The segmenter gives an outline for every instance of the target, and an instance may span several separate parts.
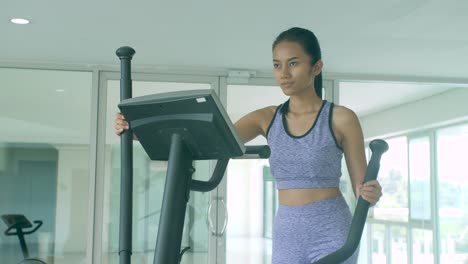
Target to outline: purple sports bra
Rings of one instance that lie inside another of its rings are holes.
[[[300,136],[291,135],[288,130],[285,114],[289,105],[289,100],[278,107],[267,131],[267,141],[271,150],[271,154],[269,160],[271,172],[277,183],[277,189],[323,188],[338,187],[341,174],[341,164],[343,155],[343,151],[338,145],[332,129],[332,112],[334,104],[324,100],[313,125],[304,135]]]

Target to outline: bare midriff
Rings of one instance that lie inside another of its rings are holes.
[[[279,190],[279,203],[283,205],[292,206],[297,206],[304,205],[309,203],[316,202],[321,200],[339,196],[341,195],[339,188],[310,188],[306,189],[285,189]]]

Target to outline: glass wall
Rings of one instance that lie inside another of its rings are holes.
[[[435,228],[431,212],[431,187],[432,183],[431,170],[431,159],[430,155],[431,151],[429,137],[424,136],[409,139],[409,170],[410,186],[409,190],[411,238],[412,242],[412,255],[413,263],[423,261],[426,263],[434,263],[434,240],[433,231]]]
[[[437,153],[438,195],[437,199],[438,205],[439,231],[441,254],[441,263],[468,263],[468,166],[467,160],[468,138],[468,123],[436,130],[436,139]]]
[[[133,210],[132,263],[144,264],[153,262],[165,183],[166,177],[167,161],[151,161],[138,141],[134,141],[133,156]],[[120,263],[118,252],[119,246],[120,178],[120,139],[114,132],[114,122],[120,95],[120,82],[116,80],[107,80],[106,101],[101,103],[106,104],[106,119],[104,195],[102,243],[102,254],[100,264]],[[210,201],[210,193],[191,192],[186,212],[184,232],[180,249],[189,248],[185,252],[182,259],[183,264],[195,263],[199,264],[208,263],[208,242],[210,234],[207,216],[207,212]],[[137,81],[133,80],[133,97],[165,92],[213,88],[211,83],[168,82],[160,81]],[[210,176],[210,161],[195,161],[194,166],[196,171],[192,178],[197,179],[208,180]]]
[[[90,133],[92,73],[88,72],[41,70],[0,68],[0,85],[2,92],[0,99],[0,121],[2,125],[0,132],[0,214],[3,220],[0,224],[0,263],[18,263],[23,257],[18,237],[3,234],[7,227],[25,218],[11,215],[22,215],[32,223],[32,227],[26,227],[25,231],[32,231],[38,224],[37,220],[43,223],[34,233],[25,236],[30,257],[37,257],[49,263],[86,263],[88,240],[87,232],[90,225],[88,214],[89,202],[93,195],[89,193],[90,173]]]
[[[468,127],[466,123],[468,112],[464,104],[452,103],[461,100],[468,100],[468,90],[465,85],[426,83],[413,83],[357,81],[355,82],[339,82],[339,92],[340,103],[356,111],[360,120],[366,138],[383,138],[389,143],[390,149],[383,155],[378,178],[383,188],[383,195],[378,204],[370,210],[367,225],[367,234],[363,237],[369,241],[362,240],[370,249],[364,255],[361,247],[360,263],[468,263],[466,236],[467,232],[466,191],[466,154]]]
[[[371,242],[372,247],[371,253],[372,251],[372,263],[379,263],[386,264],[387,260],[388,250],[385,245],[386,244],[385,242],[387,239],[386,229],[385,225],[381,224],[371,224],[370,232],[372,237]],[[364,256],[360,256],[361,259]]]
[[[377,204],[373,209],[373,215],[376,219],[400,221],[407,222],[409,213],[408,206],[408,162],[407,137],[400,137],[386,140],[390,147],[388,151],[382,157],[378,179],[385,193]]]
[[[408,228],[404,225],[399,225],[393,224],[390,228],[390,239],[389,237],[391,247],[389,251],[392,255],[393,264],[394,263],[404,264],[408,263],[409,252],[408,249]],[[373,262],[376,263],[381,263],[379,262]]]

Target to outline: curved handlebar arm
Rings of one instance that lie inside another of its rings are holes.
[[[191,185],[190,187],[192,191],[206,192],[210,191],[216,188],[223,178],[224,174],[225,171],[229,161],[229,159],[220,159],[222,160],[218,160],[214,171],[210,179],[211,180],[206,181],[194,180],[191,181]]]
[[[192,180],[191,183],[191,190],[196,191],[203,192],[207,192],[212,190],[216,188],[218,184],[222,181],[225,171],[229,161],[229,159],[221,159],[218,160],[214,171],[211,177],[208,181]],[[260,146],[246,146],[246,149],[244,155],[239,157],[235,157],[235,159],[262,159],[269,158],[270,154],[270,148],[264,144]]]
[[[4,232],[4,234],[7,236],[11,236],[16,235],[19,233],[10,232],[11,230],[16,228],[16,225],[11,225],[13,226],[9,226]]]
[[[37,224],[35,228],[34,229],[29,231],[23,232],[25,235],[34,233],[36,231],[42,226],[43,222],[40,220],[36,220],[32,222],[36,224]]]
[[[18,232],[18,225],[22,224],[20,223],[19,223],[6,228],[8,229],[4,231],[4,234],[7,236],[11,236],[20,234],[20,232]],[[39,229],[42,225],[44,223],[40,220],[37,220],[33,222],[37,225],[31,230],[29,231],[22,231],[21,233],[24,235],[32,234],[33,233]],[[12,229],[16,229],[16,232],[11,232]]]
[[[369,207],[369,203],[360,196],[355,210],[346,242],[341,248],[313,263],[314,264],[319,264],[340,263],[353,255],[360,242]],[[365,178],[363,183],[376,179],[377,177],[380,166],[380,160],[383,153],[387,151],[389,147],[387,143],[383,140],[377,139],[370,142],[369,146],[373,152],[367,168]]]

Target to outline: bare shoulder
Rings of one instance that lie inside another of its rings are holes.
[[[358,118],[354,111],[344,106],[339,105],[335,105],[333,109],[333,120],[335,124],[335,121],[337,125],[339,125],[343,123],[353,122],[358,121]]]
[[[278,106],[271,105],[273,106],[268,106],[264,108],[259,109],[259,110],[262,114],[266,118],[269,120],[272,118],[273,118],[274,115]]]
[[[332,119],[333,128],[340,142],[347,133],[354,131],[358,132],[362,130],[361,129],[358,117],[354,111],[344,106],[339,105],[335,105],[333,109],[333,121]]]
[[[271,122],[274,117],[275,114],[278,107],[279,106],[270,106],[263,108],[259,109],[259,111],[261,114],[261,125],[262,133],[265,137]]]
[[[269,125],[269,124],[273,118],[275,113],[278,106],[275,106],[271,105],[273,106],[269,106],[262,108],[261,108],[251,113],[251,114],[255,116],[255,118],[261,125],[265,133],[266,131],[266,130]]]
[[[269,125],[275,113],[277,106],[269,106],[267,107],[261,108],[251,112],[239,119],[235,124],[237,131],[244,143],[249,141],[259,135],[265,136]]]

